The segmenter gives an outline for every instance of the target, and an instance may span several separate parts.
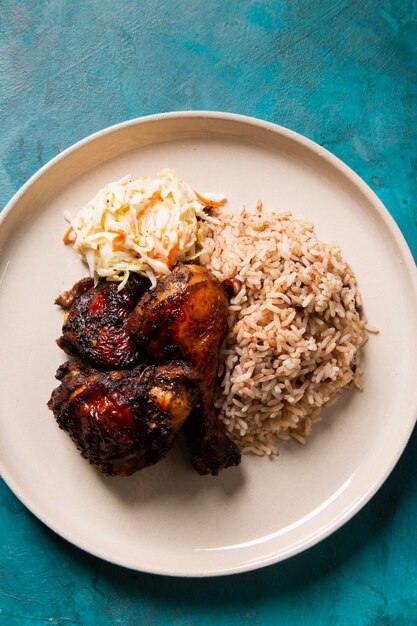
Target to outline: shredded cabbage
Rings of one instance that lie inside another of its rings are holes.
[[[159,275],[168,274],[176,263],[194,259],[203,251],[202,234],[198,219],[210,219],[203,210],[206,204],[220,205],[223,196],[211,194],[199,195],[186,183],[175,176],[173,170],[165,169],[160,172],[155,180],[145,177],[133,181],[130,175],[108,184],[97,192],[95,197],[72,217],[67,211],[64,215],[70,226],[64,239],[65,243],[70,243],[88,265],[90,274],[96,284],[101,277],[120,283],[119,290],[124,287],[132,271],[149,277],[153,288]]]

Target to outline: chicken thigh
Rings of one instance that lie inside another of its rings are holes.
[[[119,291],[117,283],[102,280],[95,288],[91,279],[83,279],[74,285],[71,290],[60,295],[55,302],[66,310],[65,318],[61,336],[57,341],[58,345],[69,355],[86,357],[95,366],[105,369],[128,368],[137,364],[139,360],[139,354],[134,341],[126,329],[126,325],[129,315],[149,285],[149,281],[137,275],[131,275],[125,287]]]
[[[179,430],[188,416],[198,397],[196,386],[199,376],[195,369],[186,363],[176,362],[159,366],[141,365],[130,370],[101,372],[74,360],[66,363],[58,369],[56,376],[62,383],[54,390],[48,404],[61,428],[70,435],[83,456],[107,475],[128,475],[162,459],[171,448]]]

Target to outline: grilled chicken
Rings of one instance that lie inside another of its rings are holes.
[[[240,463],[240,453],[238,448],[225,433],[224,428],[213,409],[213,397],[218,364],[219,350],[226,334],[228,307],[228,302],[224,288],[207,269],[196,265],[177,265],[170,275],[159,281],[155,289],[144,294],[129,319],[127,328],[134,336],[139,348],[152,362],[162,363],[175,359],[181,359],[189,362],[201,373],[202,381],[198,384],[200,395],[199,406],[193,410],[184,427],[186,441],[191,453],[192,464],[198,473],[217,475],[220,470]]]
[[[84,457],[106,474],[127,476],[162,459],[171,448],[179,430],[188,416],[197,399],[196,383],[199,379],[198,372],[187,363],[177,362],[161,366],[148,366],[142,365],[127,371],[116,371],[100,372],[75,360],[66,363],[58,369],[56,376],[62,383],[54,390],[48,404],[61,428],[67,431]]]
[[[134,366],[139,360],[139,353],[134,341],[126,328],[127,319],[149,284],[148,280],[132,274],[125,288],[118,292],[118,284],[113,282],[101,281],[95,289],[92,280],[87,278],[76,283],[72,289],[58,297],[55,302],[66,310],[66,314],[61,337],[57,341],[58,345],[68,354],[74,356],[83,356],[96,366],[104,369],[127,368]]]

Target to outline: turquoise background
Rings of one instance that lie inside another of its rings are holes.
[[[376,192],[401,227],[416,259],[417,255],[416,200],[417,184],[417,4],[411,0],[294,1],[206,0],[127,1],[93,0],[0,0],[0,118],[1,128],[0,203],[2,207],[28,177],[58,152],[90,133],[128,118],[169,110],[192,109],[226,110],[256,116],[287,126],[322,144],[352,167]],[[417,624],[417,441],[415,433],[397,466],[381,490],[356,517],[327,540],[291,560],[255,572],[219,579],[198,580],[172,579],[132,572],[101,561],[66,543],[35,519],[2,483],[0,487],[0,623],[7,625],[177,625],[298,624],[377,626]]]

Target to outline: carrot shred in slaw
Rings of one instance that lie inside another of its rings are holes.
[[[213,207],[220,207],[224,206],[224,202],[220,201],[211,200],[206,198],[196,191],[194,191],[195,194],[199,201],[206,206]]]
[[[69,227],[63,236],[63,243],[66,245],[70,243],[70,239],[69,237],[70,235],[73,231],[74,230],[72,226],[69,226]]]

